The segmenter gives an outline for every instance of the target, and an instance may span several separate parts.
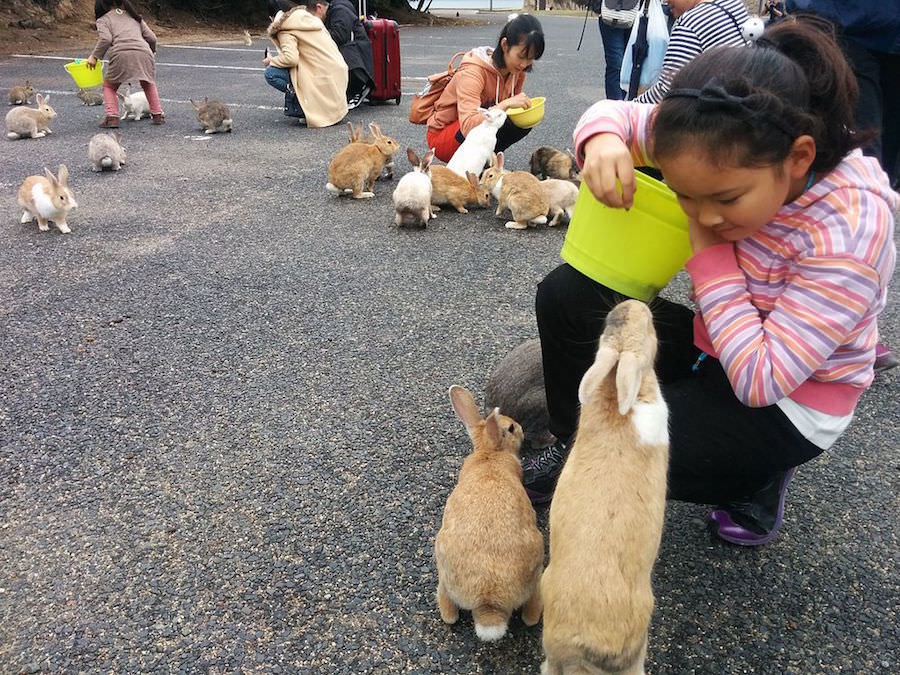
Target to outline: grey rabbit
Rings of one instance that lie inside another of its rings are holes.
[[[219,132],[232,132],[232,117],[229,108],[222,101],[204,99],[200,102],[196,102],[192,99],[190,100],[196,111],[197,116],[202,128],[206,134],[211,134]]]
[[[125,149],[121,144],[121,137],[119,133],[98,133],[92,137],[89,144],[88,153],[92,171],[99,172],[107,168],[117,172],[126,162],[126,154]]]
[[[79,88],[79,89],[76,95],[82,101],[82,105],[89,106],[94,106],[104,104],[103,94],[95,90]]]
[[[521,423],[525,436],[525,442],[535,449],[551,444],[555,439],[548,429],[549,415],[546,400],[540,340],[533,339],[520,344],[500,360],[489,377],[485,390],[485,403],[488,410],[498,407]]]
[[[12,87],[9,91],[8,98],[10,105],[30,104],[31,100],[35,93],[35,90],[27,79],[24,84],[24,85]]]

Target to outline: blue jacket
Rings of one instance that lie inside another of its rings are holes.
[[[843,35],[846,39],[871,50],[889,53],[900,53],[900,0],[787,0],[786,7],[789,13],[804,12],[812,13],[825,17],[841,27]]]

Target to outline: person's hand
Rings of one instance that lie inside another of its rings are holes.
[[[689,217],[689,239],[693,253],[696,254],[705,249],[723,243],[729,243],[728,240],[723,238],[711,228],[700,225],[694,218]]]
[[[265,56],[263,60],[264,67],[265,66],[269,66],[271,62],[271,58],[269,56]]]
[[[583,164],[582,177],[595,197],[608,207],[629,209],[632,205],[635,188],[634,164],[627,146],[621,138],[611,133],[600,133],[590,138],[584,146],[585,159]],[[621,185],[621,195],[617,186],[617,180]]]
[[[92,55],[87,59],[86,64],[89,69],[94,69],[98,60]]]
[[[511,108],[530,108],[531,100],[525,93],[519,93],[501,102],[499,106],[501,109],[505,111]]]

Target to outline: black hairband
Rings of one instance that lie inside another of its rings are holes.
[[[717,83],[706,84],[702,89],[682,88],[671,90],[666,94],[664,98],[692,98],[698,100],[698,110],[703,111],[725,111],[749,113],[750,115],[757,116],[778,129],[793,139],[797,136],[796,131],[776,117],[758,110],[748,104],[752,99],[752,95],[740,96],[728,93],[723,86]]]

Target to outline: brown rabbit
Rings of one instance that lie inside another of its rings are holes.
[[[49,104],[50,96],[44,97],[37,93],[37,108],[15,107],[6,114],[7,137],[14,140],[20,138],[40,138],[52,133],[49,125],[51,120],[58,116]]]
[[[504,210],[508,207],[514,219],[504,225],[510,229],[526,229],[531,224],[546,224],[550,205],[538,179],[528,172],[506,172],[503,168],[504,158],[502,152],[495,154],[491,166],[481,175],[481,184],[497,198],[498,204],[495,215],[502,216]]]
[[[334,194],[342,194],[350,191],[355,199],[375,197],[372,191],[375,181],[383,169],[387,161],[400,147],[393,138],[382,134],[378,124],[370,123],[369,128],[374,138],[373,145],[362,142],[352,142],[345,146],[334,156],[329,166],[329,180],[325,189]]]
[[[559,477],[550,511],[550,562],[542,578],[541,591],[544,602],[543,646],[546,658],[541,670],[542,674],[593,673],[642,674],[647,645],[647,632],[654,605],[651,576],[661,538],[664,518],[668,456],[668,412],[653,369],[657,340],[649,307],[636,300],[627,300],[609,311],[595,361],[582,378],[578,393],[582,408],[574,445]]]
[[[375,144],[375,139],[371,136],[367,136],[363,134],[363,124],[354,125],[348,121],[349,135],[349,143],[359,142],[371,145]],[[384,168],[378,179],[392,180],[393,176],[394,164],[393,156],[389,156],[386,161]]]
[[[563,152],[548,146],[542,146],[533,152],[530,159],[530,170],[532,174],[540,178],[551,178],[565,180],[580,180],[580,175],[574,155],[568,150]]]
[[[8,95],[9,105],[13,105],[30,104],[31,98],[36,92],[27,79],[24,84],[25,85],[15,86],[10,89]]]
[[[480,185],[478,178],[475,174],[467,171],[465,179],[444,166],[432,166],[431,170],[433,211],[440,211],[437,205],[450,204],[460,213],[468,213],[466,206],[477,206],[486,209],[490,203],[490,195],[487,189]]]
[[[39,229],[43,231],[49,230],[48,221],[53,221],[61,233],[69,233],[70,229],[66,222],[68,211],[78,206],[73,194],[67,184],[68,176],[67,166],[60,164],[57,177],[45,167],[45,176],[28,176],[19,189],[17,201],[23,212],[21,223],[28,223],[37,220]]]
[[[494,410],[484,420],[471,393],[463,387],[453,386],[449,392],[454,409],[465,426],[474,446],[472,453],[464,460],[457,484],[447,500],[440,529],[435,540],[435,556],[438,573],[437,601],[442,620],[449,624],[457,622],[459,609],[472,610],[476,635],[483,641],[499,640],[505,634],[510,616],[515,609],[522,607],[522,620],[529,626],[537,623],[541,613],[539,586],[544,550],[543,537],[537,527],[535,513],[521,483],[522,471],[518,456],[523,437],[522,429],[516,422]]]

